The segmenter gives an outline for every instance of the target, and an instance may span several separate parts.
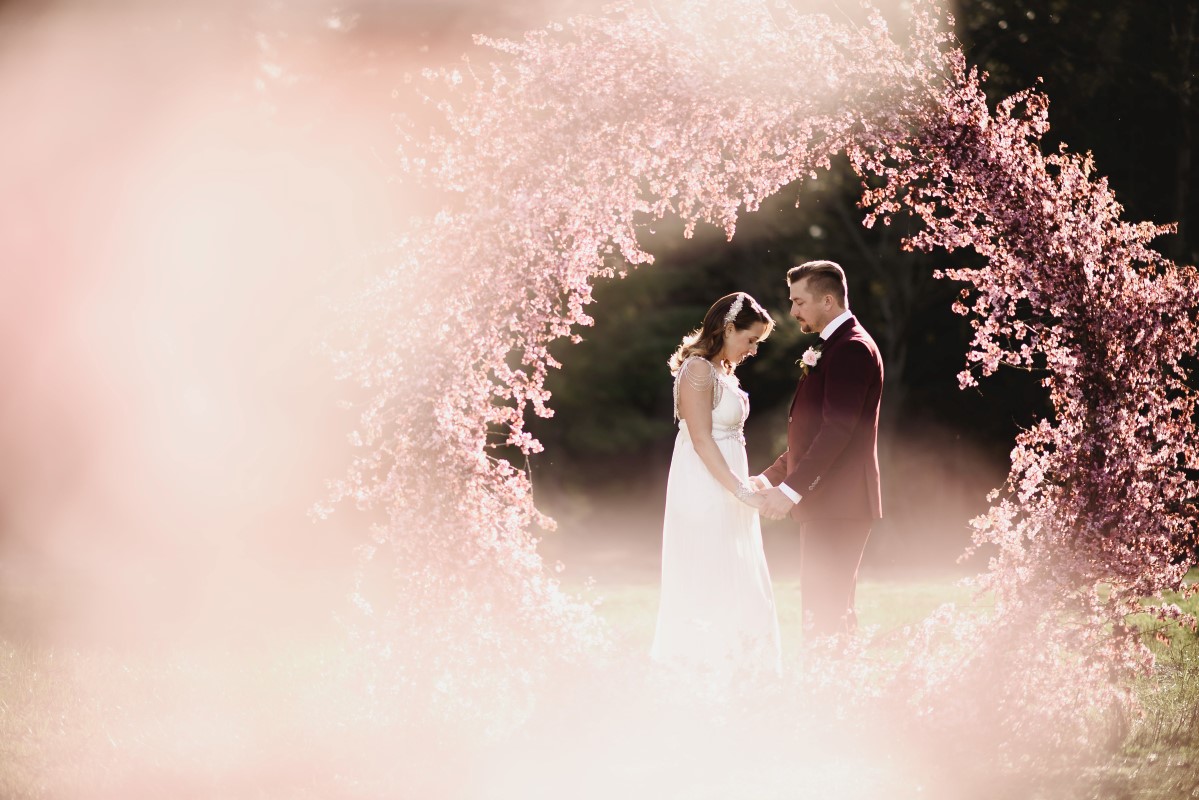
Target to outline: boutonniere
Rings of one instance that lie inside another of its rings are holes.
[[[812,368],[816,366],[821,356],[823,343],[823,339],[818,344],[808,348],[797,362],[801,369],[802,377],[806,377]]]

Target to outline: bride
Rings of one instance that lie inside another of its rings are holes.
[[[685,337],[669,362],[674,378],[675,415],[680,421],[669,473],[663,531],[661,599],[651,657],[660,663],[709,669],[751,668],[781,671],[778,623],[756,508],[759,501],[750,485],[743,429],[750,405],[733,372],[738,364],[754,354],[773,328],[772,317],[749,295],[739,291],[721,298],[707,311],[701,328]]]

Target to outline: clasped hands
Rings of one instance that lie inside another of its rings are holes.
[[[796,504],[781,491],[777,488],[771,486],[761,475],[750,477],[750,485],[755,491],[753,496],[756,502],[751,503],[759,512],[762,517],[772,520],[780,520],[787,517]]]

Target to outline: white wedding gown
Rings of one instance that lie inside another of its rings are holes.
[[[763,549],[759,515],[717,482],[695,451],[685,421],[680,421],[668,478],[663,533],[660,609],[651,654],[654,661],[679,667],[726,671],[744,669],[781,671],[779,631],[771,583]],[[679,370],[675,380],[675,411],[677,416],[679,385],[692,361],[706,363],[713,392],[712,435],[729,468],[743,480],[748,480],[748,466],[742,427],[749,411],[749,400],[734,376],[723,374],[703,358],[691,357]]]

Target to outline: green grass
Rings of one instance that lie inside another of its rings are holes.
[[[388,796],[389,782],[364,788],[347,777],[387,762],[389,744],[370,730],[346,731],[339,701],[353,671],[344,653],[317,643],[285,645],[263,643],[253,652],[124,652],[57,649],[0,641],[0,798],[117,797],[254,797],[335,798]],[[1199,797],[1199,639],[1178,630],[1173,646],[1157,645],[1159,670],[1136,687],[1145,714],[1133,722],[1124,745],[1100,768],[1067,779],[1068,788],[1034,796],[1063,799],[1173,800]],[[864,581],[858,589],[859,622],[878,641],[903,640],[903,630],[944,603],[969,604],[971,592],[948,581]],[[598,585],[579,592],[602,599],[599,610],[623,645],[648,651],[654,628],[658,593],[653,584]],[[799,647],[800,600],[797,583],[782,581],[774,586],[785,652]],[[442,787],[430,786],[403,796],[434,797]],[[1179,604],[1199,611],[1199,596]]]
[[[963,605],[971,603],[972,591],[949,581],[867,581],[859,583],[857,603],[860,627],[882,641],[900,637],[904,627],[918,622],[944,603]],[[654,584],[615,584],[596,586],[588,589],[572,588],[582,597],[601,600],[597,610],[626,645],[648,651],[653,637],[659,592]],[[793,652],[799,648],[802,613],[799,583],[793,580],[775,582],[773,587],[784,652]]]
[[[1102,767],[1055,783],[1044,800],[1108,798],[1115,800],[1179,800],[1199,797],[1199,637],[1174,625],[1164,625],[1173,643],[1167,647],[1147,634],[1163,625],[1146,615],[1130,620],[1147,632],[1146,640],[1157,656],[1158,669],[1153,677],[1137,682],[1136,691],[1143,712],[1130,726],[1130,732],[1122,746]],[[888,581],[866,580],[859,583],[857,603],[860,624],[879,644],[883,656],[900,650],[904,628],[918,622],[947,602],[966,607],[972,602],[972,591],[951,581]],[[600,598],[599,612],[627,645],[648,651],[653,635],[659,588],[650,584],[617,584],[593,587],[580,593],[585,597]],[[800,646],[801,605],[798,581],[776,581],[774,591],[785,653],[794,653]],[[1199,594],[1187,599],[1172,595],[1165,598],[1192,613],[1199,613]],[[897,640],[892,648],[886,647],[889,639]]]
[[[1199,798],[1199,636],[1173,623],[1162,623],[1147,615],[1139,615],[1130,620],[1146,632],[1145,638],[1156,657],[1155,675],[1138,682],[1136,690],[1144,714],[1134,724],[1121,752],[1098,780],[1112,795],[1147,800],[1174,800],[1178,798]],[[1199,594],[1186,598],[1170,592],[1164,599],[1192,614],[1199,615]],[[1164,644],[1149,634],[1159,630],[1167,634],[1170,643]],[[1199,577],[1194,570],[1188,577],[1188,582],[1195,582]]]

